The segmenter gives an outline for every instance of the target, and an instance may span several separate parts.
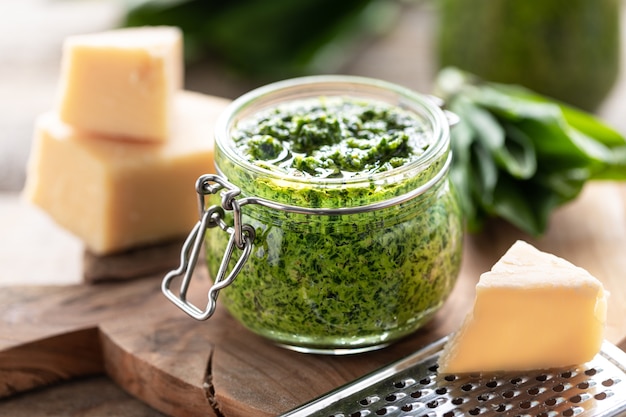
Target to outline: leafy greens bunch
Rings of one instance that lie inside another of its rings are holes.
[[[547,227],[551,212],[559,206],[576,198],[588,180],[626,180],[626,138],[588,113],[549,99],[520,86],[488,82],[455,68],[444,68],[439,72],[434,93],[446,101],[446,107],[461,119],[451,130],[453,161],[450,175],[459,192],[469,231],[479,231],[489,217],[500,217],[532,236],[541,235]]]

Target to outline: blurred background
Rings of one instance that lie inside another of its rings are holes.
[[[430,93],[439,67],[443,65],[455,65],[496,81],[520,83],[595,113],[622,133],[626,133],[626,124],[620,94],[625,97],[622,72],[622,2],[618,0],[550,0],[546,1],[466,0],[156,0],[149,1],[92,0],[2,0],[0,4],[0,191],[20,191],[23,185],[35,116],[53,107],[59,74],[62,42],[69,35],[99,31],[127,25],[167,24],[181,27],[185,33],[186,89],[232,99],[254,87],[283,78],[314,73],[345,73],[379,78],[398,83],[423,93]]]

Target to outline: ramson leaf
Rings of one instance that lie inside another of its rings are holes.
[[[445,68],[438,75],[435,93],[445,100],[449,109],[459,116],[460,122],[452,130],[451,137],[454,156],[451,177],[462,197],[469,231],[479,231],[487,216],[502,218],[526,232],[535,236],[544,233],[554,209],[577,197],[587,181],[595,179],[626,180],[626,138],[590,114],[551,100],[523,87],[486,82],[466,72],[453,68]]]
[[[491,152],[497,151],[504,146],[505,138],[505,134],[504,130],[494,115],[483,107],[468,100],[463,110],[464,122],[472,127],[476,135],[478,135],[482,144]]]
[[[506,124],[504,127],[506,135],[505,145],[494,152],[496,158],[499,163],[507,173],[518,179],[525,179],[529,178],[535,173],[537,166],[535,149],[534,144],[531,138],[513,124]]]
[[[536,216],[537,210],[536,204],[539,199],[533,199],[527,198],[531,192],[536,196],[540,195],[543,190],[533,187],[531,182],[518,182],[513,178],[509,176],[501,176],[498,186],[494,192],[494,204],[492,209],[492,213],[518,227],[534,235],[539,233],[545,226],[545,216]]]

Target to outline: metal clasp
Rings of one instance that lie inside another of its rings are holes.
[[[247,224],[242,224],[241,207],[236,199],[240,193],[240,189],[218,175],[207,174],[198,178],[196,185],[199,201],[200,219],[189,234],[182,247],[179,267],[175,270],[169,272],[163,279],[161,288],[166,297],[187,314],[197,320],[205,320],[212,316],[215,311],[217,298],[220,290],[230,285],[241,270],[250,255],[255,235],[254,228]],[[230,235],[220,266],[207,295],[208,299],[207,304],[204,310],[196,306],[187,300],[187,293],[207,229],[218,227]],[[206,196],[216,194],[221,191],[221,206],[215,205],[206,208]],[[235,247],[243,252],[229,273],[227,273]],[[183,276],[178,294],[174,293],[170,288],[173,279]],[[225,211],[232,211],[233,217],[233,226],[228,225],[224,219]]]

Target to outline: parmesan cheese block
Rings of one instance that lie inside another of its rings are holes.
[[[600,350],[604,335],[607,306],[607,293],[600,282],[586,271],[557,256],[542,252],[524,241],[517,241],[493,267],[490,272],[483,273],[476,287],[475,305],[460,328],[447,342],[439,359],[439,373],[456,373],[506,371],[520,371],[563,367],[585,363],[593,358]]]
[[[170,128],[170,117],[173,95],[183,87],[182,35],[178,28],[164,27],[149,27],[127,28],[89,34],[70,36],[64,41],[58,107],[61,121],[82,129],[132,140],[163,141],[168,137]]]
[[[173,132],[165,143],[141,143],[108,140],[64,124],[53,111],[38,118],[24,193],[26,198],[46,211],[56,222],[82,239],[89,250],[95,254],[106,254],[151,243],[156,243],[187,234],[199,218],[195,182],[200,175],[213,171],[213,123],[229,101],[195,93],[180,91],[175,99]]]

